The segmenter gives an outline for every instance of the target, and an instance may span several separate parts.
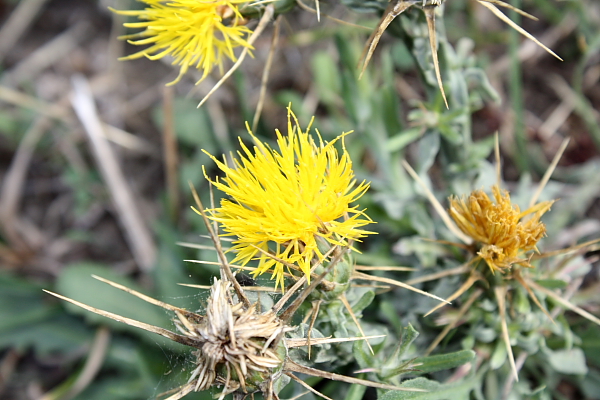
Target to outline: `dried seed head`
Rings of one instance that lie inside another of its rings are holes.
[[[181,333],[199,340],[200,345],[195,353],[197,365],[188,382],[195,382],[194,390],[205,390],[213,386],[224,386],[223,393],[229,393],[239,390],[245,393],[259,391],[267,391],[266,385],[280,377],[287,352],[284,343],[281,339],[284,333],[292,329],[284,325],[272,311],[258,313],[255,304],[247,309],[231,295],[231,282],[215,279],[206,308],[206,317],[196,322],[192,321],[180,314],[176,325]]]

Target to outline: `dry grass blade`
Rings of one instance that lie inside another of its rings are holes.
[[[165,329],[151,325],[129,318],[95,308],[69,298],[44,289],[43,291],[58,298],[71,303],[86,310],[128,325],[154,333],[167,338],[181,344],[192,347],[198,347],[198,342],[186,336],[177,334]]]
[[[597,317],[577,306],[550,290],[539,285],[531,280],[527,280],[528,285],[536,290],[545,294],[564,307],[570,310],[599,325],[600,325],[600,319]]]
[[[75,111],[82,123],[88,136],[94,157],[108,188],[117,210],[118,216],[124,228],[126,236],[136,261],[141,269],[147,272],[153,268],[155,260],[156,250],[152,236],[141,215],[139,207],[135,203],[135,197],[125,179],[119,163],[104,134],[102,124],[97,113],[89,84],[83,76],[75,76],[72,80],[74,92],[71,102]]]
[[[359,77],[361,79],[377,46],[382,35],[390,24],[396,17],[413,5],[402,0],[392,0],[384,12],[382,19],[379,22],[377,26],[367,41],[367,42],[361,56],[359,66],[362,65]]]
[[[3,223],[3,230],[9,228],[17,214],[26,177],[33,155],[36,146],[43,136],[46,131],[52,125],[52,121],[47,117],[43,116],[37,118],[25,133],[12,160],[9,168],[3,178],[2,187],[0,193],[0,218]]]
[[[110,331],[107,327],[103,326],[97,329],[90,351],[82,370],[66,392],[61,391],[65,389],[62,386],[43,396],[38,400],[69,400],[74,398],[87,388],[89,384],[93,382],[94,378],[100,370],[104,362],[107,351],[110,341]]]
[[[405,388],[394,386],[357,378],[349,377],[325,371],[323,371],[300,365],[287,358],[284,366],[284,370],[294,372],[301,373],[312,376],[353,384],[357,384],[365,386],[389,390],[416,392],[426,392],[426,390],[414,388]]]
[[[543,44],[532,35],[526,31],[513,21],[510,19],[496,7],[492,4],[489,3],[482,0],[478,0],[478,2],[491,11],[500,19],[514,29],[526,37],[533,41],[539,46],[552,55],[561,61],[564,60]]]
[[[17,7],[12,13],[8,19],[4,21],[2,29],[0,31],[0,61],[1,63],[6,55],[17,42],[33,21],[40,10],[43,7],[47,0],[23,0],[18,3]]]
[[[508,330],[506,316],[505,303],[506,287],[502,286],[495,288],[495,295],[500,315],[502,334],[503,340],[505,344],[507,352],[510,365],[514,375],[514,379],[518,382],[518,372],[516,367]]]
[[[477,281],[481,279],[481,276],[477,272],[473,271],[468,278],[458,290],[454,292],[451,296],[448,297],[447,302],[451,302],[457,298],[465,292]],[[446,304],[441,303],[436,306],[424,315],[426,317],[437,310]]]
[[[449,108],[448,103],[444,89],[439,66],[439,61],[437,51],[437,37],[435,25],[435,7],[427,7],[423,10],[426,17],[427,24],[429,36],[429,41],[435,73],[439,88],[441,92],[446,108]]]
[[[440,216],[448,229],[453,233],[461,240],[466,244],[469,245],[473,242],[471,238],[467,236],[455,225],[450,216],[439,202],[435,197],[431,191],[415,171],[406,160],[402,160],[402,164],[411,176],[419,185],[424,191],[428,199],[434,208]]]
[[[415,292],[435,299],[445,304],[450,304],[450,302],[439,297],[429,293],[421,290],[402,282],[393,279],[375,276],[370,275],[361,273],[357,271],[353,272],[352,279],[357,279],[374,281],[378,282],[385,283],[410,290]]]
[[[441,333],[437,336],[427,349],[424,354],[424,356],[428,356],[441,342],[450,331],[450,330],[454,328],[458,322],[462,317],[470,308],[474,302],[483,292],[481,289],[476,289],[471,295],[459,310],[455,316],[453,321],[445,326]]]
[[[249,47],[244,47],[238,59],[234,64],[213,87],[204,97],[200,102],[196,108],[200,108],[216,90],[218,90],[227,79],[237,70],[244,60],[249,51]],[[247,42],[251,47],[262,33],[274,15],[274,6],[270,4],[265,8],[264,13],[259,22],[259,23]]]

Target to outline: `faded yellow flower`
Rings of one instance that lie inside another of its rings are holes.
[[[317,131],[318,142],[309,133],[312,122],[303,133],[297,119],[288,107],[288,131],[286,136],[276,129],[278,150],[273,149],[266,144],[259,141],[247,127],[255,145],[251,150],[240,140],[242,150],[231,167],[226,160],[222,162],[209,154],[226,176],[210,182],[231,197],[223,200],[218,208],[208,210],[211,219],[220,223],[226,235],[235,237],[233,249],[237,254],[234,260],[246,265],[251,259],[259,259],[259,264],[253,275],[257,276],[272,269],[272,276],[276,281],[276,287],[284,288],[284,262],[295,264],[310,282],[311,262],[317,259],[322,262],[325,247],[333,245],[349,246],[349,241],[354,241],[370,233],[360,228],[372,222],[361,209],[350,205],[362,196],[369,187],[364,181],[357,185],[350,158],[344,147],[342,137],[351,132],[343,133],[331,142],[324,142]],[[342,142],[341,156],[333,145],[338,141]],[[281,260],[273,259],[266,252]]]
[[[158,0],[138,0],[148,5],[146,9],[126,11],[110,9],[118,14],[138,17],[140,22],[125,23],[124,26],[131,28],[141,28],[145,30],[135,34],[120,37],[135,45],[151,45],[148,48],[121,59],[128,60],[144,57],[154,60],[170,55],[174,58],[172,64],[180,66],[179,76],[168,85],[176,84],[191,66],[203,71],[202,80],[217,64],[221,70],[224,57],[235,61],[234,47],[252,47],[247,40],[252,31],[244,25],[244,20],[237,6],[248,2],[244,0],[172,0],[168,1]]]
[[[522,212],[517,205],[511,203],[509,192],[501,189],[495,184],[492,188],[494,200],[490,199],[486,193],[481,190],[474,191],[466,198],[451,197],[449,212],[461,231],[473,239],[481,245],[478,255],[484,260],[493,272],[509,269],[514,264],[519,264],[527,267],[531,266],[527,259],[522,258],[523,253],[533,250],[537,251],[536,244],[545,235],[546,227],[540,220],[541,216],[549,210],[554,201],[542,202]]]

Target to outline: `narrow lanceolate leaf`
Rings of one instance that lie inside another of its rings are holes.
[[[421,364],[414,368],[422,373],[429,373],[454,368],[472,361],[475,357],[475,352],[471,350],[464,350],[456,352],[426,357],[420,357],[414,360],[413,364]]]

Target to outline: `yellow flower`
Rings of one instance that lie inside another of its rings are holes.
[[[489,198],[487,194],[480,190],[473,191],[467,199],[451,197],[449,213],[452,217],[462,232],[481,244],[478,254],[487,264],[493,272],[506,270],[514,264],[519,264],[527,267],[531,266],[527,259],[519,258],[522,254],[531,250],[537,251],[536,244],[545,235],[546,227],[540,220],[541,216],[549,210],[554,201],[548,201],[540,203],[522,212],[517,205],[512,205],[508,191],[502,191],[497,184],[492,187],[494,202]],[[530,217],[524,219],[525,215]]]
[[[168,85],[176,84],[191,66],[203,71],[203,80],[216,64],[222,70],[223,57],[235,60],[234,47],[253,47],[246,41],[252,31],[243,24],[244,20],[237,5],[246,3],[248,0],[169,0],[139,0],[149,6],[142,10],[125,11],[110,9],[118,14],[138,17],[141,22],[125,23],[124,26],[131,28],[142,28],[146,29],[136,34],[123,36],[122,39],[135,39],[128,42],[135,45],[152,45],[146,49],[121,59],[126,60],[136,59],[145,56],[153,61],[169,55],[174,58],[172,64],[180,66],[179,76]]]
[[[209,154],[226,176],[210,182],[232,198],[222,200],[220,207],[209,210],[210,218],[220,223],[227,235],[236,237],[233,249],[237,254],[234,260],[246,265],[251,259],[259,259],[259,265],[252,275],[257,276],[272,269],[272,278],[276,279],[276,287],[284,287],[284,262],[294,264],[310,279],[311,262],[316,259],[323,261],[324,248],[333,245],[349,246],[350,242],[372,233],[358,228],[373,222],[360,210],[350,204],[362,196],[369,187],[364,181],[357,185],[352,168],[352,162],[342,143],[343,153],[339,154],[333,145],[350,132],[344,133],[329,143],[323,141],[317,131],[318,143],[309,135],[311,122],[304,133],[301,129],[297,119],[288,106],[288,132],[286,136],[276,130],[278,150],[273,149],[256,138],[247,126],[255,145],[251,150],[240,141],[243,152],[238,152],[239,159],[234,159],[234,168]],[[267,256],[266,251],[281,260]]]

